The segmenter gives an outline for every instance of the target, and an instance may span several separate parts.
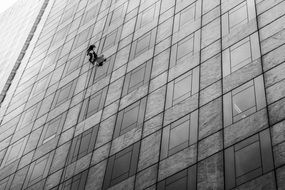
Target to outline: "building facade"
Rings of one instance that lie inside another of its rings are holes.
[[[66,0],[49,0],[40,21],[0,109],[0,189],[48,189],[57,190],[78,189],[171,190],[196,189],[200,190],[261,189],[271,190],[285,189],[285,27],[285,2],[280,0]],[[102,67],[96,67],[88,61],[86,50],[90,44],[94,44],[99,55],[103,55],[108,59]]]
[[[47,1],[41,0],[37,1],[29,0],[18,0],[13,6],[0,14],[0,37],[1,41],[0,48],[0,76],[1,80],[0,85],[0,105],[4,99],[13,79],[22,59],[23,58],[31,40],[40,20],[47,3]]]

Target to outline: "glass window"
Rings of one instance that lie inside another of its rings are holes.
[[[143,53],[149,49],[150,42],[151,36],[151,34],[149,33],[145,35],[139,39],[138,39],[136,47],[135,56],[135,57]]]
[[[248,114],[252,113],[256,111],[256,109],[252,109],[250,108],[255,108],[255,96],[254,87],[252,86],[238,93],[233,96],[233,116],[235,117],[234,120],[235,120],[239,119],[237,118],[244,117]],[[240,114],[243,113],[242,115]],[[236,117],[237,119],[235,119]]]
[[[74,71],[81,66],[84,60],[85,52],[84,53],[80,53],[80,54],[74,57],[66,63],[64,74],[65,76],[69,74]]]
[[[79,117],[79,122],[80,122],[89,117],[93,115],[102,109],[104,105],[106,97],[107,91],[107,87],[105,87],[105,88],[85,99],[81,108],[81,111]]]
[[[190,114],[179,119],[171,124],[167,126],[163,129],[163,133],[161,153],[161,159],[164,159],[169,156],[174,154],[191,145],[197,142],[198,117],[198,111],[194,111],[194,112]]]
[[[187,121],[186,121],[178,126],[174,127],[176,128],[171,129],[170,135],[169,146],[170,149],[177,147],[177,146],[182,144],[188,141],[189,135],[189,128],[190,124],[188,119]]]
[[[73,138],[71,145],[68,155],[67,160],[67,164],[69,164],[83,157],[93,151],[95,147],[95,144],[97,136],[98,129],[98,125],[95,125],[97,126],[91,128],[77,136]]]
[[[84,13],[83,19],[81,25],[83,25],[87,23],[93,19],[96,18],[97,15],[99,10],[99,3],[97,4]]]
[[[242,25],[247,23],[248,21],[247,3],[245,2],[243,3],[242,3],[233,9],[229,11],[229,23],[230,31],[232,31],[236,28]]]
[[[176,79],[174,83],[173,104],[174,104],[178,103],[182,101],[186,98],[190,96],[191,94],[191,88],[192,78],[191,74],[186,75],[185,77],[185,75],[180,78],[179,77],[177,81]]]
[[[255,60],[259,58],[260,58],[260,49],[259,44],[258,35],[259,34],[255,33],[240,41],[226,49],[222,51],[223,57],[222,55],[223,63],[223,75],[224,77],[242,68],[251,63]]]
[[[147,9],[142,12],[141,21],[141,27],[147,25],[147,24],[152,22],[154,20],[155,10],[156,7],[155,4],[153,5]]]
[[[112,14],[110,22],[110,25],[118,20],[118,19],[123,18],[124,18],[124,13],[125,7],[124,9],[125,5],[126,4],[124,4],[120,6],[114,10],[111,14]]]
[[[103,50],[107,49],[115,45],[116,43],[117,36],[118,30],[119,29],[115,30],[109,34],[105,37],[105,41],[104,43]]]
[[[61,133],[64,122],[66,117],[66,113],[62,114],[48,122],[44,125],[41,137],[39,141],[38,146],[39,146],[43,144],[48,142],[53,139]]]
[[[190,36],[185,39],[179,42],[178,41],[177,54],[177,61],[182,58],[189,54],[193,54],[194,50],[194,40],[193,36]]]
[[[6,165],[13,162],[19,158],[22,154],[23,151],[25,147],[26,142],[25,138],[24,138],[10,146],[7,151],[6,155],[3,162],[2,161],[2,166],[5,165]]]
[[[130,128],[134,125],[135,125],[138,119],[139,110],[139,106],[138,105],[133,107],[132,107],[126,110],[125,110],[123,118],[122,126],[121,127],[121,132],[124,133],[124,131],[128,131],[128,128]]]
[[[178,190],[196,189],[196,167],[198,166],[194,165],[171,176],[165,179],[158,183],[157,188],[157,190]]]
[[[113,71],[114,64],[115,60],[114,62],[115,55],[109,57],[103,65],[104,66],[98,67],[93,67],[90,74],[89,86],[93,84],[102,79],[108,75]]]
[[[24,127],[28,124],[32,122],[35,118],[36,114],[35,114],[37,109],[36,108],[38,107],[34,106],[33,107],[29,109],[22,115],[21,122],[18,127],[18,130]]]
[[[72,47],[74,47],[73,49],[77,48],[78,47],[88,40],[92,32],[93,28],[93,26],[90,26],[90,27],[83,31],[77,35],[75,41],[75,45]]]
[[[223,114],[224,118],[224,122],[225,126],[231,125],[232,124],[242,119],[247,117],[252,114],[265,107],[266,103],[265,102],[265,93],[263,81],[263,78],[264,77],[260,76],[252,80],[224,95],[224,101],[223,101],[225,113]]]
[[[166,108],[168,108],[173,106],[181,102],[190,97],[198,92],[199,78],[199,68],[196,67],[196,68],[186,73],[175,79],[169,83],[168,84],[167,89]]]
[[[138,39],[134,40],[131,47],[130,60],[132,60],[144,53],[153,48],[155,44],[155,39],[157,28],[156,28],[146,33],[142,36],[141,35]]]
[[[148,61],[130,72],[127,74],[125,80],[123,90],[123,95],[121,96],[124,96],[129,93],[137,89],[143,85],[148,83],[150,79],[151,66],[152,62],[153,61]]]
[[[71,83],[65,86],[60,90],[59,95],[57,100],[57,104],[59,104],[65,101],[69,96],[71,89],[72,85]]]
[[[143,99],[133,104],[119,112],[117,119],[116,124],[114,135],[114,138],[116,138],[121,135],[122,135],[131,130],[137,127],[143,126],[142,125],[144,117],[144,112],[146,104],[146,98],[143,98]]]
[[[176,181],[167,185],[166,188],[166,190],[172,190],[176,189],[183,190],[187,190],[187,179],[188,178],[184,177],[180,179],[179,179]]]
[[[225,150],[225,175],[226,189],[231,189],[239,185],[259,176],[273,169],[273,160],[270,139],[270,134],[268,129],[259,133],[230,147]]]
[[[38,182],[44,178],[47,177],[49,168],[52,160],[52,155],[50,154],[48,154],[43,157],[42,157],[36,161],[30,164],[29,170],[28,172],[28,176],[26,176],[26,181],[28,182],[24,183],[23,189],[24,188],[25,190],[27,186],[30,186]]]
[[[50,78],[48,74],[47,76],[40,80],[41,81],[36,82],[33,88],[32,95],[30,96],[34,96],[40,93],[45,91],[46,89]]]
[[[76,9],[76,5],[73,6],[67,10],[65,10],[63,15],[61,19],[61,23],[60,21],[61,24],[68,20],[68,19],[73,18],[73,14]]]
[[[191,6],[182,11],[181,10],[180,17],[180,28],[182,27],[189,22],[192,22],[195,18],[195,5],[193,6]]]
[[[118,177],[127,173],[129,169],[129,165],[131,161],[132,152],[131,151],[121,156],[118,156],[115,161],[114,164],[112,179],[118,178]]]
[[[241,68],[246,65],[250,62],[252,61],[251,58],[251,49],[249,40],[245,41],[241,41],[243,42],[236,45],[238,46],[233,46],[235,47],[230,49],[231,53],[231,64],[232,72],[233,72]]]
[[[55,95],[55,99],[53,103],[53,106],[57,106],[63,103],[72,97],[74,89],[75,89],[76,85],[76,80],[73,81],[67,84],[58,90]]]
[[[236,169],[236,173],[237,177],[241,176],[244,174],[257,169],[260,168],[261,164],[261,162],[259,154],[259,148],[260,150],[259,144],[260,143],[256,142],[252,144],[237,151],[236,152],[236,163],[235,161]]]
[[[77,190],[84,189],[85,187],[86,182],[88,174],[88,170],[85,170],[85,171],[74,176],[70,179],[66,181],[61,185],[59,189],[62,190]]]
[[[60,124],[60,118],[58,118],[53,121],[51,121],[47,127],[47,130],[46,128],[43,143],[45,143],[49,141],[55,137],[57,133],[57,129],[59,128]]]
[[[129,147],[117,153],[109,158],[106,170],[106,172],[103,184],[103,190],[107,189],[112,186],[130,177],[135,174],[137,166],[139,154],[140,142],[137,142]]]
[[[55,65],[56,64],[59,53],[59,49],[56,50],[46,56],[42,65],[41,70],[42,71],[52,65]]]
[[[69,30],[70,26],[70,24],[69,24],[63,28],[55,34],[52,42],[52,46],[58,43],[59,42],[60,42],[64,39],[65,39],[66,36]]]

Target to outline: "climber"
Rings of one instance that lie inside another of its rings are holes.
[[[94,45],[90,45],[88,49],[87,50],[87,56],[89,56],[89,61],[94,65],[96,61],[96,66],[102,66],[103,64],[106,60],[104,57],[104,55],[102,55],[98,57],[98,56],[95,52],[94,50],[96,46]]]

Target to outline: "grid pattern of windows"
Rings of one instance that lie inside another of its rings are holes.
[[[61,0],[54,0],[41,21],[43,25],[20,66],[18,73],[0,109],[0,190],[13,189],[111,189],[141,190],[212,189],[282,189],[284,185],[285,158],[284,118],[285,113],[284,74],[284,36],[285,5],[284,1],[223,0]],[[104,55],[106,62],[100,67],[90,64],[85,50],[92,44],[96,45],[97,56]]]

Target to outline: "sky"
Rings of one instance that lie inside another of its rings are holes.
[[[4,12],[4,11],[14,4],[17,0],[0,0],[0,13]]]

